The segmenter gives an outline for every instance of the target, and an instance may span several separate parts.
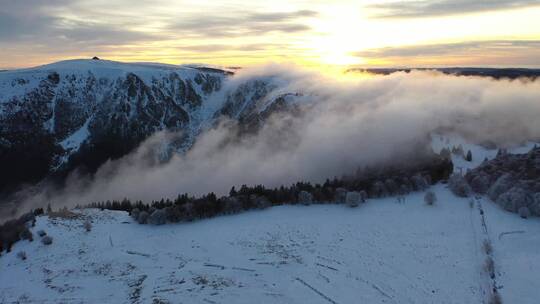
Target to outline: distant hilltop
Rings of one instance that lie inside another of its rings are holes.
[[[437,71],[446,74],[461,76],[476,76],[491,77],[497,79],[506,78],[510,79],[523,78],[534,78],[540,77],[540,69],[516,68],[481,68],[459,67],[452,67],[448,68],[352,68],[345,71],[348,73],[355,73],[359,72],[383,75],[387,75],[398,72],[404,72],[408,73],[415,70],[422,71],[430,71],[428,70]]]

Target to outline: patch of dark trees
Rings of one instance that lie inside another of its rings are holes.
[[[292,185],[273,188],[267,188],[263,185],[232,187],[228,196],[217,197],[213,192],[199,197],[182,194],[174,199],[161,199],[148,202],[125,200],[117,201],[94,202],[84,207],[127,211],[140,223],[147,223],[162,224],[166,222],[182,222],[214,217],[219,215],[232,214],[250,210],[267,208],[273,206],[303,204],[328,204],[345,203],[345,197],[348,192],[357,192],[368,198],[377,198],[396,195],[404,195],[410,192],[424,190],[432,184],[448,179],[453,170],[453,165],[450,159],[434,154],[420,161],[412,162],[405,165],[375,169],[367,168],[359,169],[355,174],[327,180],[321,184],[313,184],[309,182],[298,182]]]
[[[33,241],[33,237],[32,233],[29,228],[34,226],[36,221],[36,216],[40,215],[44,212],[42,208],[38,208],[31,212],[24,214],[18,218],[7,221],[0,226],[0,256],[5,248],[6,252],[10,252],[12,248],[13,244],[20,240],[24,240]]]

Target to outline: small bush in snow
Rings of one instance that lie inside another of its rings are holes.
[[[53,241],[53,238],[49,236],[44,236],[41,240],[41,242],[45,245],[51,245]]]
[[[448,185],[450,190],[456,195],[460,197],[468,197],[471,192],[471,191],[470,187],[465,179],[461,174],[455,173],[450,176],[450,177],[448,181]]]
[[[38,236],[43,237],[47,235],[45,231],[43,230],[38,230],[37,232]]]
[[[154,225],[162,225],[166,223],[166,214],[165,210],[161,209],[156,209],[149,217],[147,221],[149,224]]]
[[[90,232],[92,228],[92,225],[90,221],[88,220],[86,220],[83,224],[83,228],[84,228],[86,232]]]
[[[26,255],[25,251],[20,251],[17,253],[17,257],[22,260],[26,260],[27,259],[27,255]]]
[[[523,206],[518,209],[518,213],[520,217],[525,219],[529,217],[531,213],[530,212],[528,207]]]
[[[469,200],[469,207],[472,209],[474,206],[474,202],[471,198],[471,200]]]
[[[149,216],[148,212],[144,211],[141,211],[138,216],[137,220],[139,224],[146,224]]]
[[[304,205],[309,205],[312,203],[313,199],[313,198],[312,194],[306,191],[300,191],[298,195],[298,202]]]
[[[351,192],[347,192],[345,201],[347,206],[352,207],[356,207],[361,203],[362,199],[361,195],[359,192],[353,191]]]
[[[437,199],[435,193],[431,191],[427,191],[424,197],[424,200],[427,205],[434,205]]]

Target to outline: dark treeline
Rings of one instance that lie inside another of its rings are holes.
[[[267,188],[263,185],[232,187],[228,195],[218,198],[213,192],[199,197],[182,194],[174,199],[163,199],[147,202],[126,200],[118,201],[95,202],[83,207],[128,211],[139,223],[160,224],[171,222],[190,221],[227,214],[232,214],[254,209],[260,209],[287,204],[344,203],[352,198],[357,201],[349,204],[349,206],[357,206],[359,202],[364,202],[366,198],[374,198],[395,195],[404,195],[413,191],[425,190],[431,184],[448,179],[453,170],[453,164],[449,158],[434,154],[422,162],[410,162],[406,165],[377,169],[369,168],[359,169],[355,174],[327,180],[321,184],[314,184],[307,182],[298,182],[292,185],[273,188]],[[43,209],[39,208],[16,219],[9,220],[0,226],[0,255],[4,249],[9,252],[15,242],[25,239],[31,241],[34,239],[29,228],[35,224],[35,217],[45,213]],[[54,214],[49,204],[46,213],[50,215]]]
[[[134,201],[127,199],[91,203],[84,207],[127,211],[140,223],[146,223],[159,224],[167,222],[193,221],[197,219],[208,218],[223,214],[232,214],[254,209],[263,209],[268,207],[287,204],[310,203],[344,203],[347,192],[363,192],[362,197],[372,198],[406,194],[413,191],[424,190],[430,185],[442,180],[446,180],[453,171],[453,165],[450,159],[433,154],[428,160],[411,163],[397,167],[388,167],[381,169],[375,169],[365,168],[357,170],[355,174],[327,180],[321,184],[313,184],[309,182],[298,182],[292,185],[273,188],[267,188],[263,185],[232,187],[228,196],[217,197],[213,192],[196,198],[187,194],[181,194],[174,199],[164,198],[150,202]]]

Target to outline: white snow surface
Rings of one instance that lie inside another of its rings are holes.
[[[445,184],[432,187],[438,198],[435,206],[427,206],[423,201],[423,192],[411,193],[400,205],[395,198],[373,199],[355,209],[339,205],[284,206],[195,222],[154,226],[136,224],[125,212],[113,211],[83,210],[79,219],[52,219],[41,215],[32,231],[45,230],[54,240],[51,246],[42,245],[36,233],[34,242],[23,241],[16,243],[12,252],[0,257],[0,303],[150,303],[159,299],[165,303],[323,303],[481,303],[486,297],[489,279],[482,268],[485,257],[481,249],[482,239],[489,238],[493,241],[497,275],[502,288],[500,292],[505,303],[537,303],[536,291],[540,288],[540,274],[534,270],[540,258],[540,220],[536,218],[525,220],[502,210],[492,203],[480,200],[487,214],[488,234],[482,232],[478,210],[469,206],[468,199],[457,198],[447,190]],[[93,230],[87,233],[81,225],[86,218],[93,222]],[[24,261],[15,257],[18,251],[25,251],[29,259]],[[519,233],[499,234],[510,231],[524,231]]]

